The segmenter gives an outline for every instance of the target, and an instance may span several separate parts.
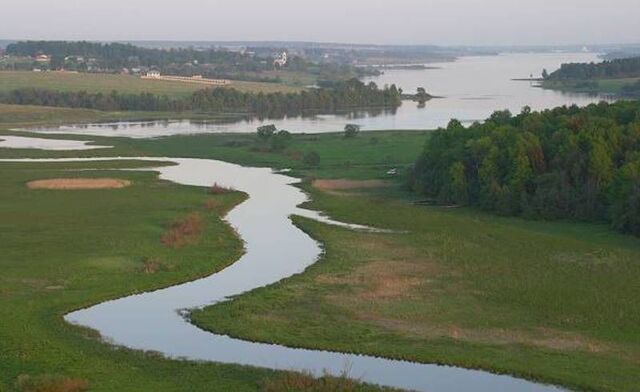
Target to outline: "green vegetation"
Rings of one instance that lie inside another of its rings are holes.
[[[149,290],[200,277],[222,268],[235,260],[241,252],[241,243],[219,216],[244,198],[238,193],[211,196],[199,188],[178,186],[157,180],[152,172],[69,171],[65,169],[131,167],[142,166],[133,162],[107,162],[91,164],[18,164],[0,163],[2,172],[0,190],[0,228],[3,244],[0,260],[3,270],[0,280],[0,341],[0,387],[11,388],[21,375],[40,378],[47,375],[87,380],[93,390],[180,390],[187,379],[194,389],[210,391],[213,387],[252,390],[256,382],[268,372],[211,364],[207,365],[165,360],[156,355],[111,348],[91,338],[93,333],[66,324],[61,318],[66,312],[130,293]],[[29,190],[25,185],[27,180],[62,177],[118,177],[133,181],[133,186],[118,190],[68,191]],[[162,245],[161,238],[173,221],[190,213],[199,213],[206,221],[203,234],[195,244],[177,249]],[[215,210],[204,209],[207,199],[215,199],[219,204]]]
[[[504,215],[513,215],[549,219],[573,219],[597,222],[610,222],[613,227],[623,232],[640,235],[640,127],[640,104],[636,101],[623,101],[613,104],[601,103],[583,108],[565,107],[534,113],[527,109],[515,117],[508,112],[496,112],[483,124],[478,123],[466,128],[456,121],[452,121],[447,128],[436,131],[429,139],[416,165],[413,180],[413,188],[443,204],[468,204]]]
[[[189,76],[200,75],[211,78],[221,78],[259,82],[285,83],[299,85],[293,82],[305,79],[311,81],[301,86],[313,85],[319,80],[342,80],[369,75],[378,75],[379,71],[367,68],[355,67],[348,62],[340,64],[327,62],[323,59],[316,63],[299,56],[289,56],[287,63],[275,69],[273,52],[282,52],[281,48],[250,48],[246,51],[234,51],[210,48],[175,48],[167,49],[139,47],[130,44],[112,43],[54,41],[24,41],[8,45],[6,52],[9,56],[8,60],[0,62],[0,69],[27,70],[34,68],[49,70],[67,70],[98,73],[139,73],[154,69],[160,70],[164,74]],[[46,55],[39,62],[35,57],[39,55]]]
[[[322,193],[311,189],[314,201],[311,205],[341,220],[396,230],[397,234],[363,233],[328,226],[302,218],[294,219],[299,226],[324,244],[325,256],[303,274],[266,288],[261,288],[232,301],[195,312],[192,318],[200,327],[241,338],[300,347],[361,353],[408,360],[456,365],[518,375],[586,390],[617,391],[634,391],[640,383],[640,358],[638,284],[640,244],[636,239],[613,233],[605,226],[568,223],[527,222],[516,218],[502,218],[469,209],[451,209],[413,205],[398,197],[398,190],[384,187],[369,194],[362,191]]]
[[[0,94],[7,93],[11,91],[31,88],[41,90],[48,90],[66,92],[72,92],[85,91],[89,93],[99,93],[108,94],[115,90],[123,94],[134,94],[147,93],[174,98],[186,97],[198,90],[204,89],[202,84],[177,82],[170,81],[142,79],[133,75],[86,73],[56,72],[4,71],[0,71]],[[288,93],[300,91],[300,89],[276,83],[266,83],[242,81],[231,81],[230,87],[242,92],[261,93],[273,93],[277,92]]]
[[[387,86],[380,90],[375,83],[365,84],[355,78],[347,81],[334,83],[329,87],[284,94],[280,93],[243,93],[232,88],[219,88],[198,90],[186,97],[176,98],[148,93],[128,94],[115,91],[108,93],[88,93],[84,91],[59,91],[28,88],[13,90],[0,95],[0,102],[7,104],[32,105],[94,109],[105,111],[153,111],[225,113],[244,113],[277,118],[287,115],[299,116],[309,111],[331,113],[341,109],[374,108],[397,108],[401,103],[401,92],[395,85]]]
[[[635,78],[640,77],[640,57],[634,57],[632,58],[627,58],[604,61],[599,63],[570,63],[562,64],[560,68],[548,75],[547,80],[579,80],[602,79],[625,78]]]
[[[543,73],[544,80],[542,84],[543,88],[575,92],[588,93],[612,94],[626,96],[640,96],[640,57],[608,60],[600,63],[578,63],[562,64],[561,68],[549,74]]]
[[[622,78],[620,79],[603,79],[575,81],[567,80],[556,81],[548,80],[543,81],[541,86],[546,89],[566,91],[567,92],[598,94],[606,94],[619,96],[634,97],[640,95],[640,78]]]
[[[273,149],[268,141],[277,134],[273,128],[264,141],[257,134],[197,135],[147,139],[59,136],[116,146],[111,150],[60,152],[0,149],[0,157],[119,155],[175,156],[213,158],[249,165],[292,168],[295,176],[317,178],[350,178],[353,190],[319,191],[305,184],[314,201],[309,205],[341,220],[392,229],[397,233],[362,233],[329,226],[301,218],[294,218],[297,225],[323,243],[327,254],[304,274],[195,313],[194,318],[201,327],[243,338],[302,347],[337,350],[484,369],[588,390],[634,391],[640,383],[640,309],[638,284],[640,244],[635,238],[618,234],[601,224],[529,221],[516,217],[501,217],[465,207],[449,208],[413,204],[419,196],[406,190],[406,174],[427,141],[427,150],[446,139],[441,157],[451,163],[442,173],[460,179],[460,166],[453,163],[474,144],[476,133],[486,132],[487,147],[500,146],[500,168],[508,173],[521,147],[531,147],[531,133],[537,136],[549,168],[562,168],[562,159],[550,160],[546,143],[573,150],[578,174],[592,175],[591,152],[603,150],[615,155],[615,175],[635,175],[635,169],[616,166],[636,155],[623,153],[637,148],[631,126],[637,117],[636,102],[594,106],[585,109],[567,108],[512,116],[500,111],[484,126],[477,125],[466,131],[472,143],[459,143],[463,130],[428,132],[362,132],[350,139],[343,134],[291,135],[283,149]],[[78,338],[93,335],[62,323],[61,314],[80,305],[181,281],[232,261],[215,259],[216,266],[197,257],[187,259],[181,252],[200,254],[202,243],[178,248],[162,246],[163,234],[183,228],[194,210],[204,214],[203,200],[222,197],[226,209],[241,196],[163,183],[147,172],[78,172],[73,175],[118,177],[133,180],[135,185],[96,199],[94,191],[59,193],[41,190],[46,198],[22,186],[29,179],[60,176],[59,169],[81,165],[2,164],[1,193],[0,230],[12,253],[32,258],[0,263],[9,266],[2,278],[21,288],[16,299],[13,286],[0,285],[0,309],[16,320],[0,327],[0,340],[11,342],[0,349],[0,389],[13,387],[22,373],[21,382],[86,382],[95,390],[182,390],[187,379],[191,390],[323,390],[347,382],[328,378],[313,384],[304,376],[231,366],[165,360],[152,355],[110,348],[95,340]],[[146,275],[145,259],[156,247],[177,257],[153,257],[176,267]],[[31,217],[40,210],[53,211],[44,222],[17,221],[22,231],[4,229],[28,211]],[[400,171],[380,188],[358,189],[359,179],[382,179],[392,167]],[[86,236],[89,243],[61,252],[67,237]],[[135,230],[136,238],[119,238],[111,225]],[[97,258],[120,258],[117,262],[88,266],[95,252]],[[109,213],[124,204],[135,216]],[[117,265],[109,274],[109,285],[102,278],[107,264]],[[92,211],[100,206],[95,222],[86,210],[90,200]],[[218,229],[218,210],[206,221]],[[502,172],[505,185],[511,188],[513,176]],[[238,251],[232,235],[225,250]],[[53,258],[35,254],[51,247]],[[99,227],[107,237],[90,236]],[[46,290],[48,286],[65,286],[59,290]],[[453,190],[465,182],[452,181]],[[64,221],[85,222],[74,227]],[[28,310],[16,317],[15,308]],[[108,247],[96,238],[108,238]]]
[[[7,321],[0,326],[0,390],[43,388],[89,388],[96,391],[147,390],[184,390],[187,381],[189,390],[223,391],[232,390],[277,390],[295,385],[299,390],[332,391],[336,385],[355,391],[368,391],[377,389],[346,380],[326,377],[315,383],[305,376],[236,366],[167,360],[156,355],[110,347],[95,339],[94,333],[65,324],[61,315],[74,309],[136,292],[150,290],[203,276],[234,261],[238,255],[240,244],[231,231],[218,217],[243,198],[240,194],[173,185],[156,179],[152,173],[104,171],[67,171],[74,168],[108,168],[149,166],[153,163],[115,161],[99,163],[19,164],[1,163],[0,196],[0,229],[3,233],[3,253],[0,258],[4,273],[0,279],[0,316]],[[63,177],[117,177],[133,181],[133,187],[116,190],[70,191],[29,190],[25,186],[27,180]],[[94,138],[98,141],[116,145],[114,151],[102,151],[117,155],[153,155],[163,149],[174,156],[190,148],[188,136],[154,140]],[[253,147],[232,144],[236,136],[256,144],[255,135],[223,135],[221,146],[195,151],[203,155],[244,151],[249,156]],[[344,141],[340,133],[319,139],[302,136],[291,144],[297,149],[312,145],[325,151]],[[81,110],[38,108],[40,114],[56,120],[57,116],[90,120],[93,112]],[[0,149],[0,156],[71,156],[80,154],[27,150]],[[389,139],[388,151],[413,144],[390,132],[378,137]],[[285,152],[253,152],[285,164],[297,162]],[[200,227],[203,221],[192,218],[194,212],[207,219],[200,240],[193,244],[192,227]],[[362,143],[345,146],[341,156],[351,147],[363,158],[371,148],[362,138]],[[192,140],[196,144],[217,140],[213,134],[204,139]],[[1,113],[13,112],[17,107],[3,107]],[[332,166],[340,160],[327,157]],[[89,151],[81,154],[92,155],[102,153]],[[28,120],[23,112],[18,118]],[[127,214],[113,213],[126,210]]]

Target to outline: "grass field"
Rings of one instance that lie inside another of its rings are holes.
[[[135,76],[114,74],[64,73],[58,72],[0,71],[0,92],[5,92],[21,88],[36,88],[63,91],[80,91],[110,93],[115,90],[121,93],[140,93],[145,92],[176,97],[186,96],[195,91],[207,88],[207,86],[191,83],[186,83],[156,80],[145,80]],[[299,91],[299,88],[287,86],[283,84],[239,81],[234,81],[227,87],[237,89],[244,92],[292,92]]]
[[[518,219],[500,218],[471,210],[416,206],[378,191],[376,196],[341,192],[321,193],[313,190],[313,206],[342,220],[402,231],[408,234],[380,234],[360,233],[330,227],[304,219],[295,219],[303,229],[323,242],[327,254],[304,274],[267,288],[259,289],[234,301],[195,312],[193,319],[200,327],[243,338],[301,347],[356,352],[416,361],[442,363],[502,372],[587,390],[610,391],[635,391],[640,383],[640,305],[636,299],[640,293],[637,278],[640,274],[640,241],[612,233],[608,227],[570,223],[529,222]]]

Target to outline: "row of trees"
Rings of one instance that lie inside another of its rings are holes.
[[[557,108],[540,112],[532,112],[526,107],[519,115],[513,116],[507,111],[495,112],[484,124],[476,123],[465,129],[458,121],[451,121],[447,128],[435,131],[429,138],[413,170],[411,182],[415,190],[434,198],[436,202],[476,206],[505,215],[518,215],[537,218],[554,219],[565,218],[590,221],[608,221],[619,231],[640,235],[640,101],[622,101],[613,104],[601,103],[582,108],[574,106]]]
[[[292,93],[248,93],[226,88],[220,88],[200,90],[185,98],[172,98],[147,93],[135,94],[125,94],[114,91],[108,94],[80,92],[64,92],[29,88],[14,90],[0,97],[1,102],[11,104],[36,105],[95,109],[102,110],[169,111],[236,112],[249,113],[269,117],[280,117],[284,115],[299,115],[309,110],[325,113],[329,113],[338,110],[372,107],[395,108],[401,104],[401,91],[394,85],[380,89],[373,83],[365,84],[356,79],[335,83],[330,87]]]
[[[160,69],[171,69],[175,71],[184,64],[196,65],[201,64],[216,64],[224,68],[230,68],[243,71],[257,71],[263,69],[267,66],[256,59],[242,53],[214,49],[198,50],[191,48],[158,49],[154,48],[147,48],[121,43],[104,43],[80,41],[73,42],[63,41],[23,41],[8,45],[6,51],[7,55],[32,57],[41,54],[48,54],[57,65],[65,65],[61,62],[66,57],[81,57],[85,59],[95,59],[99,68],[114,70],[119,70],[123,68],[146,67],[156,67]]]
[[[91,70],[95,72],[120,72],[123,68],[132,69],[141,67],[156,68],[164,74],[191,76],[197,74],[212,78],[220,78],[274,82],[281,82],[280,77],[265,72],[273,70],[272,53],[283,51],[277,48],[263,48],[253,55],[254,50],[249,50],[253,54],[217,49],[172,48],[168,49],[148,48],[121,43],[103,43],[80,41],[76,42],[62,41],[23,41],[8,45],[6,53],[18,57],[31,57],[41,54],[51,55],[50,69],[68,69],[84,72]],[[299,56],[289,56],[289,60],[283,69],[298,72],[306,72],[316,76],[320,80],[345,80],[352,78],[379,74],[379,70],[353,66],[348,64],[320,63],[313,63]],[[35,66],[31,63],[23,63],[18,69],[30,69]],[[35,67],[43,67],[43,64],[36,63]]]
[[[578,80],[608,78],[617,78],[640,77],[640,57],[618,59],[596,63],[570,63],[562,64],[560,69],[555,71],[550,74],[546,75],[545,79],[550,80]]]

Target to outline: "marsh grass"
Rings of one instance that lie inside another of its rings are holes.
[[[173,222],[170,229],[160,238],[163,245],[173,248],[178,248],[197,243],[201,236],[205,226],[205,221],[199,213],[192,213]]]

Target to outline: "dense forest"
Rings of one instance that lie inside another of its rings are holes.
[[[555,81],[570,80],[600,79],[603,78],[619,78],[640,77],[640,57],[618,59],[596,63],[570,63],[562,64],[560,68],[547,76],[546,79]]]
[[[120,72],[124,69],[153,68],[165,74],[188,76],[201,75],[211,78],[220,78],[275,82],[280,82],[279,78],[265,73],[274,69],[272,53],[280,51],[275,47],[271,52],[265,51],[260,55],[256,55],[249,51],[243,52],[220,49],[172,48],[167,49],[147,48],[121,43],[102,43],[82,41],[75,42],[61,41],[23,41],[7,45],[6,53],[11,56],[31,58],[40,54],[45,54],[51,57],[48,69],[64,69],[83,72]],[[316,76],[320,79],[335,80],[343,80],[354,77],[379,74],[379,71],[345,64],[313,63],[299,56],[290,56],[283,70],[295,72],[307,72]],[[31,70],[32,64],[27,61],[22,67]],[[39,68],[44,64],[37,64]]]
[[[328,113],[343,109],[368,108],[394,108],[400,106],[402,91],[394,85],[381,89],[374,83],[365,84],[355,78],[347,81],[332,83],[330,87],[306,90],[296,93],[244,93],[230,88],[220,88],[200,90],[185,98],[171,98],[147,93],[137,94],[123,94],[115,91],[109,94],[80,92],[65,92],[27,88],[12,91],[0,97],[0,102],[10,104],[53,106],[105,110],[164,111],[238,112],[255,114],[266,117],[280,117],[284,115],[299,115],[306,111],[314,111]]]
[[[446,129],[436,130],[429,138],[414,168],[411,181],[414,189],[432,198],[439,203],[477,206],[503,215],[516,215],[534,218],[553,219],[571,219],[599,222],[609,222],[619,231],[640,235],[640,101],[621,101],[613,104],[603,102],[583,108],[575,106],[558,108],[532,113],[527,107],[516,117],[507,111],[496,112],[483,123],[476,123],[466,128],[453,119]]]

